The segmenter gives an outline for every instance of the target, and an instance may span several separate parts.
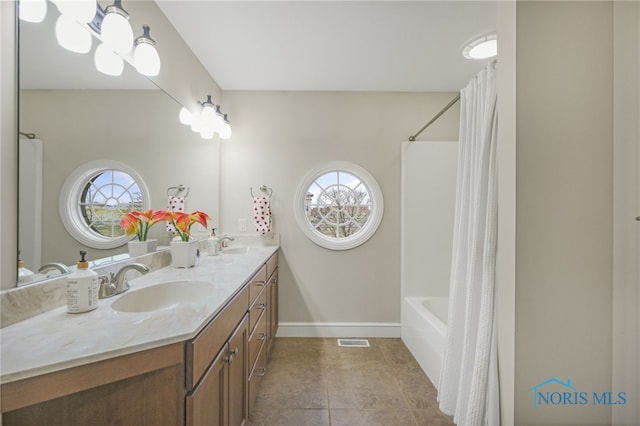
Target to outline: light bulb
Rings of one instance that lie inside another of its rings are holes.
[[[96,0],[57,0],[56,3],[60,13],[68,16],[81,23],[88,23],[92,21],[96,14]]]
[[[201,113],[202,115],[202,121],[213,130],[215,125],[215,121],[216,113],[214,108],[212,104],[208,103],[210,104],[205,103]]]
[[[190,125],[192,121],[192,117],[193,118],[191,113],[186,107],[182,107],[180,110],[179,115],[179,119],[180,123],[186,125]]]
[[[226,139],[224,140],[230,139],[230,138],[232,134],[232,130],[229,122],[226,118],[226,114],[220,128],[218,132],[221,139]]]
[[[120,1],[116,1],[113,6],[108,6],[105,11],[105,16],[102,23],[101,30],[102,39],[104,43],[111,47],[113,51],[124,54],[131,51],[133,44],[133,32],[129,23],[129,16],[119,5]]]
[[[136,68],[141,74],[148,76],[158,76],[160,69],[160,59],[157,51],[155,47],[155,41],[152,40],[149,34],[150,27],[145,25],[143,28],[143,36],[137,38],[135,42],[134,61]]]
[[[98,70],[99,71],[105,74],[113,76],[118,76],[122,74],[124,67],[124,60],[119,56],[108,46],[103,43],[96,48],[94,59],[95,65]]]
[[[46,15],[47,9],[47,4],[46,0],[19,0],[19,18],[22,20],[27,22],[38,23],[43,21]]]
[[[202,118],[200,114],[193,114],[192,117],[192,121],[190,125],[192,131],[198,133],[201,131],[202,127]]]
[[[208,127],[203,127],[200,132],[200,136],[204,139],[213,139],[214,135],[214,130]]]
[[[56,21],[55,30],[56,38],[60,46],[70,51],[78,53],[87,53],[90,51],[92,44],[92,36],[82,25],[67,15],[61,14]]]

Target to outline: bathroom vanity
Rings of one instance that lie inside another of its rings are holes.
[[[247,420],[261,380],[267,372],[266,364],[278,324],[278,246],[262,246],[232,251],[216,256],[203,256],[200,265],[187,270],[168,267],[131,280],[131,291],[112,299],[101,299],[99,308],[91,313],[76,315],[67,314],[61,307],[2,329],[3,346],[2,377],[2,423],[6,425],[242,425]],[[127,311],[118,311],[111,306],[120,297],[142,290],[151,295],[154,286],[178,281],[187,287],[191,282],[210,283],[212,290],[198,302],[179,303],[139,312],[128,304]]]

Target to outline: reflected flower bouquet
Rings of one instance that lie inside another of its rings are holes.
[[[148,210],[143,212],[139,211],[132,211],[122,215],[120,221],[120,226],[124,230],[126,235],[131,235],[136,234],[139,241],[146,241],[149,229],[158,222],[163,221],[168,221],[172,219],[170,212],[162,210],[156,211]]]

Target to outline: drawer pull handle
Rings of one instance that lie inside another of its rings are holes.
[[[262,367],[261,370],[262,370],[261,373],[257,373],[255,374],[259,377],[264,377],[266,375],[267,369],[266,367]]]
[[[237,347],[233,349],[232,348],[229,352],[229,354],[226,358],[225,356],[225,361],[229,364],[231,364],[238,353],[238,349]]]
[[[274,284],[276,284],[278,280],[277,277],[275,277],[271,279],[271,282]]]
[[[265,341],[264,340],[267,338],[267,334],[264,332],[262,332],[259,338],[259,340]]]
[[[266,309],[266,304],[264,303],[260,303],[256,305],[257,308],[262,310]]]
[[[266,281],[256,281],[255,284],[257,286],[264,286],[266,285]]]

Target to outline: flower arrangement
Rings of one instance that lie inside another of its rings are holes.
[[[191,213],[175,212],[168,212],[170,216],[170,222],[173,226],[177,235],[178,235],[183,242],[188,242],[191,234],[191,226],[196,223],[201,224],[206,230],[207,226],[207,220],[211,219],[206,213],[199,211],[195,211]]]
[[[124,230],[126,235],[131,235],[136,234],[139,241],[146,241],[149,229],[158,222],[163,221],[168,221],[172,219],[170,212],[163,210],[154,211],[152,210],[148,210],[143,212],[139,211],[132,211],[122,215],[120,221],[120,225]]]

